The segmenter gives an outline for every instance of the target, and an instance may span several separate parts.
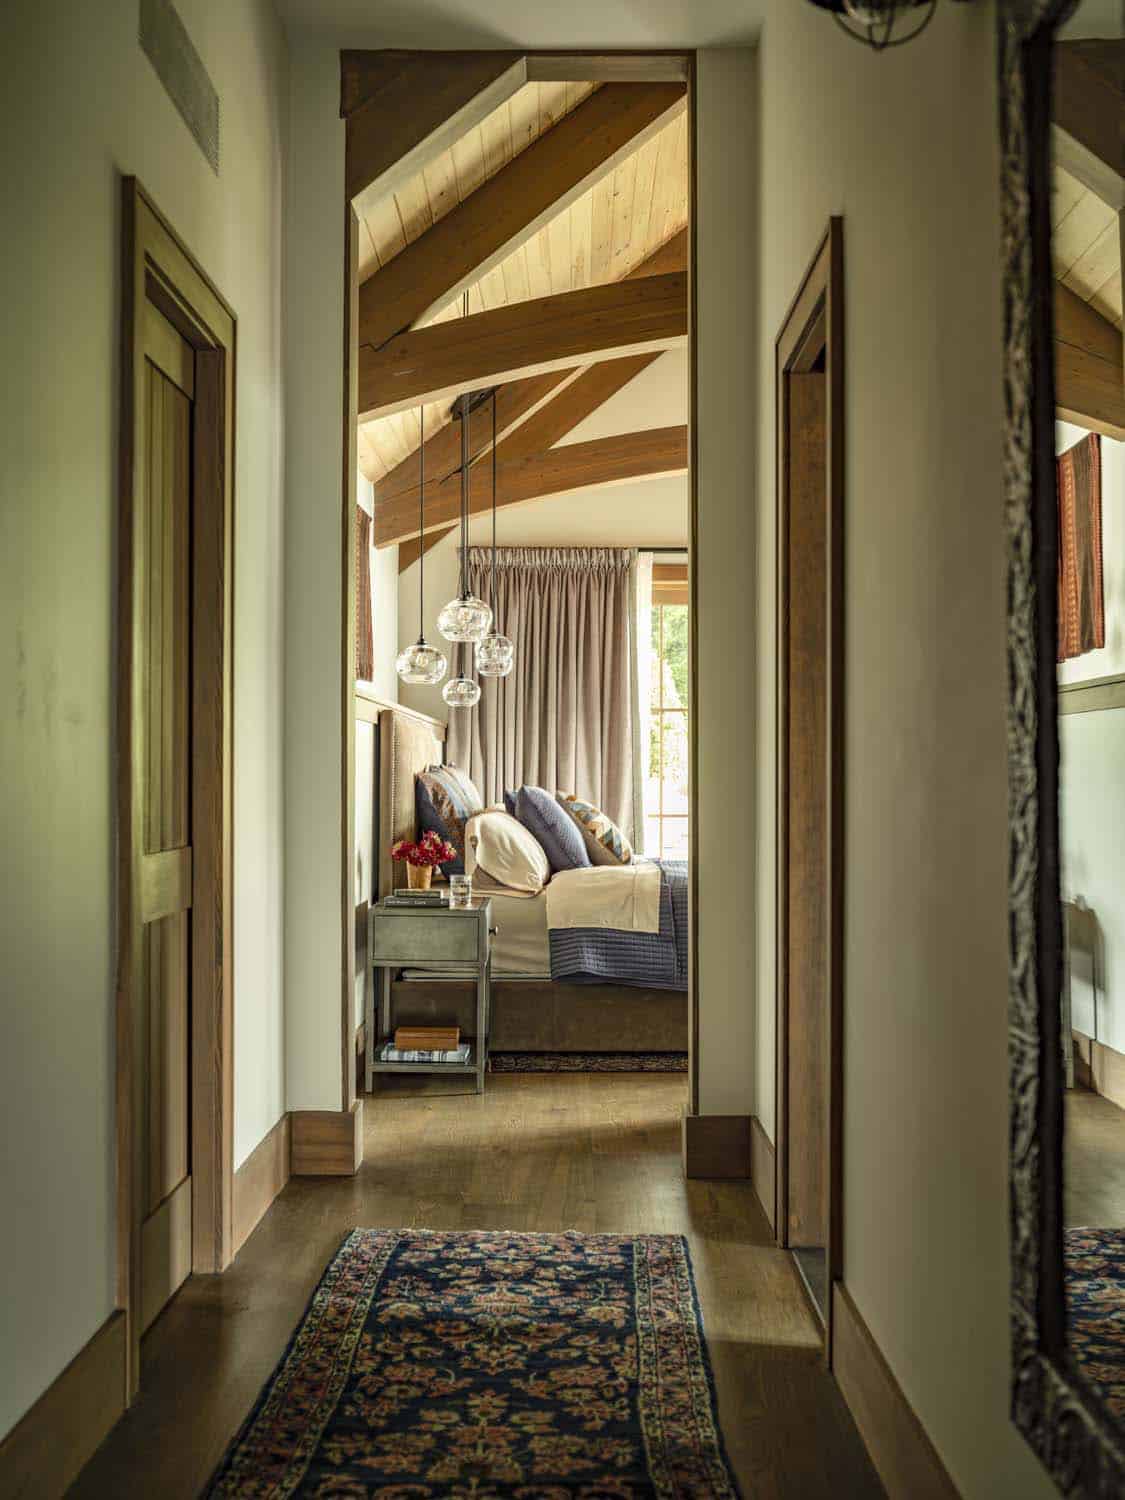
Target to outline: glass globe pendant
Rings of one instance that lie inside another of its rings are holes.
[[[417,641],[400,652],[396,659],[396,673],[403,682],[410,685],[436,685],[446,675],[447,659],[440,649],[427,644],[424,634],[424,484],[425,469],[424,448],[424,406],[419,411],[420,430],[419,463],[419,611],[420,634]]]
[[[487,634],[492,622],[492,611],[484,601],[465,591],[458,598],[446,604],[439,614],[437,623],[439,631],[447,640],[457,643],[476,643],[482,641]]]
[[[478,674],[490,678],[500,678],[509,675],[514,665],[514,645],[511,639],[497,631],[494,614],[492,628],[476,647],[476,661]],[[491,598],[494,611],[497,599],[496,578],[496,519],[497,507],[496,464],[496,393],[494,389],[492,396],[492,539]]]
[[[813,4],[832,13],[837,24],[847,35],[877,51],[901,45],[919,36],[933,18],[937,0],[812,0]]]
[[[396,673],[403,682],[412,685],[434,685],[441,681],[447,669],[447,658],[437,648],[430,646],[421,635],[415,644],[403,650],[396,659]]]
[[[467,677],[455,677],[446,682],[442,691],[443,700],[451,708],[471,708],[477,705],[481,696],[481,689],[478,683]]]

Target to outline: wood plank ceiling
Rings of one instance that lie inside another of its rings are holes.
[[[1053,171],[1052,190],[1052,255],[1055,277],[1119,329],[1123,324],[1122,261],[1118,213],[1062,167],[1056,166]]]
[[[688,216],[687,115],[684,110],[648,138],[576,200],[469,288],[469,314],[620,280],[686,225]],[[361,280],[391,260],[580,104],[597,86],[590,83],[528,83],[398,191],[371,206],[360,225],[360,274]],[[419,413],[410,409],[360,425],[358,437],[359,466],[366,478],[375,483],[419,448]],[[428,404],[424,418],[428,437],[449,420],[449,402]],[[462,298],[458,296],[425,321],[430,324],[461,317]]]

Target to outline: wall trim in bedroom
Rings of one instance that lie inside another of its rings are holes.
[[[913,1500],[959,1500],[959,1493],[918,1417],[898,1383],[883,1354],[842,1281],[832,1284],[834,1336],[831,1367],[884,1487],[890,1496],[909,1496]]]
[[[349,1176],[355,1174],[363,1160],[363,1100],[356,1100],[348,1111],[295,1111],[291,1113],[291,1141],[290,1168],[292,1176]],[[354,1038],[349,1036],[349,1043],[354,1059]]]
[[[685,1177],[700,1179],[747,1179],[751,1172],[751,1117],[747,1115],[706,1115],[686,1113],[683,1120],[683,1156]]]
[[[757,1115],[750,1117],[750,1176],[757,1197],[771,1229],[776,1233],[775,1212],[776,1184],[776,1170],[775,1149]]]
[[[1092,1090],[1119,1107],[1125,1109],[1125,1054],[1078,1032],[1073,1032],[1075,1063],[1075,1078],[1078,1085]]]
[[[123,1309],[112,1313],[0,1444],[0,1492],[9,1496],[56,1496],[65,1492],[125,1411],[127,1348],[127,1321]]]
[[[235,1172],[232,1196],[232,1255],[236,1255],[289,1180],[291,1168],[291,1118],[286,1112]]]

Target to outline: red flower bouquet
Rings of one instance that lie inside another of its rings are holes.
[[[433,869],[456,857],[456,850],[452,844],[431,829],[415,842],[401,838],[391,845],[390,852],[393,859],[405,861],[408,867],[408,881],[411,888],[429,889]]]

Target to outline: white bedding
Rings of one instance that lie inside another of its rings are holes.
[[[552,878],[545,892],[547,925],[549,929],[600,928],[631,932],[657,933],[660,928],[661,873],[655,862],[639,860],[627,866],[605,865],[562,871]]]

